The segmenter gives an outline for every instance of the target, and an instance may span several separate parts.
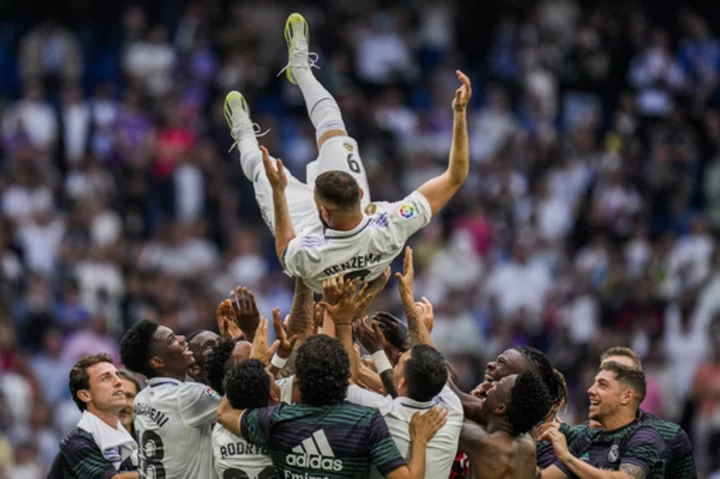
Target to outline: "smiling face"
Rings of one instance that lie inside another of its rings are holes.
[[[626,394],[626,390],[617,379],[613,371],[602,370],[596,375],[594,383],[588,392],[590,402],[589,413],[589,419],[601,422],[604,418],[612,416],[617,412],[620,407],[627,403],[628,399]]]
[[[505,414],[510,400],[510,394],[518,376],[515,374],[511,374],[497,381],[492,381],[485,392],[486,398],[481,408],[480,414],[487,420],[493,415],[501,416]]]
[[[106,412],[118,413],[127,406],[127,401],[123,387],[123,382],[116,368],[113,364],[106,362],[99,362],[87,368],[86,371],[88,378],[89,388],[80,390],[77,394],[78,398],[87,404],[87,408],[91,413],[94,410]]]
[[[169,328],[165,326],[159,326],[153,335],[153,345],[154,355],[151,360],[151,364],[156,371],[161,371],[165,374],[182,377],[187,369],[195,363],[195,359],[186,341],[184,336],[178,336]]]

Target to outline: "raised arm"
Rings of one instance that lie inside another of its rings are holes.
[[[271,186],[273,195],[275,238],[276,252],[281,264],[285,268],[284,255],[286,250],[290,242],[295,238],[295,234],[289,212],[285,191],[287,184],[287,179],[282,161],[278,158],[273,165],[268,152],[264,146],[260,146],[263,156],[263,162],[267,177]]]
[[[427,313],[425,308],[418,309],[413,297],[414,269],[412,248],[406,246],[404,262],[403,273],[395,273],[398,280],[399,291],[407,321],[410,334],[410,338],[413,345],[424,344],[434,346],[425,322],[421,320],[420,313]],[[430,303],[426,301],[425,306]]]
[[[462,86],[457,90],[452,104],[454,112],[453,135],[448,168],[444,173],[428,181],[417,189],[427,199],[431,207],[433,216],[452,198],[466,180],[469,170],[469,145],[467,127],[466,109],[472,94],[471,84],[469,78],[461,72],[457,70],[458,79],[462,82]]]
[[[305,284],[301,278],[295,278],[294,292],[292,309],[288,320],[287,329],[287,334],[291,336],[295,335],[302,340],[312,335],[313,320],[314,314],[313,291]]]
[[[245,410],[234,409],[227,398],[224,396],[218,407],[217,412],[217,422],[223,426],[227,430],[240,437],[242,437],[240,426],[240,420]]]
[[[351,368],[352,380],[357,383],[358,373],[358,362],[354,351],[353,328],[353,320],[358,310],[366,306],[371,297],[368,291],[368,284],[366,283],[358,290],[359,279],[351,280],[344,280],[343,275],[326,279],[323,283],[324,294],[326,298],[337,297],[335,304],[323,301],[321,304],[334,323],[338,337],[349,356]],[[332,294],[333,290],[340,291],[339,296]]]

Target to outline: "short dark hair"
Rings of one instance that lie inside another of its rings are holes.
[[[336,170],[331,170],[320,174],[315,181],[316,191],[321,198],[341,210],[350,210],[359,204],[360,200],[360,188],[356,180],[347,172]]]
[[[114,364],[109,355],[105,353],[89,355],[83,357],[74,364],[69,374],[69,388],[73,400],[81,411],[87,410],[87,404],[78,398],[77,393],[81,390],[90,388],[89,377],[87,369],[97,364],[104,362]]]
[[[621,346],[615,346],[617,347],[612,347],[604,351],[601,356],[601,363],[605,361],[608,358],[614,356],[622,356],[630,358],[633,362],[638,370],[643,371],[642,361],[638,354],[630,348]]]
[[[337,339],[322,335],[317,335],[309,338],[300,346],[296,361],[296,375],[302,403],[312,406],[321,406],[341,404],[345,400],[350,376],[350,364],[348,356],[343,346]]]
[[[522,354],[532,368],[530,369],[539,375],[549,392],[553,402],[546,412],[547,416],[552,410],[559,409],[562,405],[567,403],[567,387],[564,377],[560,372],[553,368],[549,360],[545,354],[534,348],[527,346],[522,346],[513,348]]]
[[[515,435],[520,435],[530,431],[544,420],[553,403],[552,397],[540,375],[531,370],[529,370],[517,376],[515,383],[510,392],[510,401],[507,407],[507,419]]]
[[[646,395],[646,390],[647,388],[645,376],[642,371],[624,366],[614,361],[608,361],[601,365],[600,370],[603,371],[612,371],[615,375],[615,379],[626,386],[635,391],[637,399],[637,406],[639,406],[643,401]]]
[[[140,392],[142,388],[141,384],[138,378],[131,372],[127,370],[123,369],[118,369],[118,374],[121,378],[129,381],[133,383],[136,388],[136,392]]]
[[[270,380],[265,366],[260,360],[254,359],[247,359],[241,363],[232,367],[228,372],[226,380],[227,398],[234,409],[241,409],[261,408],[268,406],[271,390]]]
[[[448,378],[448,369],[444,357],[436,349],[431,346],[423,344],[419,344],[414,346],[411,350],[411,357],[405,362],[404,377],[407,383],[408,391],[408,397],[416,401],[425,402],[431,400],[439,394],[447,382]]]
[[[226,375],[229,369],[231,356],[234,348],[236,344],[235,340],[228,338],[223,338],[217,342],[210,352],[205,363],[205,370],[206,376],[209,386],[213,388],[219,395],[225,395],[225,389],[223,385]]]
[[[191,341],[194,337],[201,333],[205,331],[206,330],[195,330],[186,335],[186,340],[187,342]]]
[[[153,336],[159,327],[158,324],[146,319],[140,321],[132,326],[123,337],[120,343],[120,354],[121,360],[125,367],[131,371],[142,374],[149,378],[153,377],[155,373],[150,364],[150,360],[153,356],[152,349]]]

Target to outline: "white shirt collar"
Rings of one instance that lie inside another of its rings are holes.
[[[150,387],[155,387],[166,384],[171,384],[176,386],[182,384],[182,382],[174,378],[166,377],[156,377],[147,380],[147,385]]]
[[[336,230],[329,228],[324,228],[324,236],[328,238],[348,238],[354,236],[359,233],[363,230],[368,226],[370,220],[370,216],[363,215],[362,221],[354,228],[350,230],[344,231]]]

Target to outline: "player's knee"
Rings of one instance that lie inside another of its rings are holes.
[[[245,152],[241,155],[241,163],[244,173],[251,181],[255,181],[256,173],[258,168],[262,167],[262,154],[260,150],[253,150]]]
[[[312,109],[310,115],[316,130],[316,139],[319,144],[323,136],[331,132],[341,131],[346,136],[346,130],[339,107],[333,98],[326,98],[316,103]]]

